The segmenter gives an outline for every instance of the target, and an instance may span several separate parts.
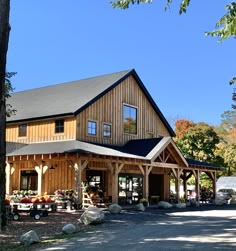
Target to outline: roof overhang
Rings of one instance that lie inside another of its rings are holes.
[[[171,137],[163,137],[161,141],[150,151],[146,157],[152,161],[153,163],[157,157],[170,145],[171,145],[175,152],[177,156],[178,156],[182,163],[184,167],[188,167],[188,163],[178,148],[174,142]]]

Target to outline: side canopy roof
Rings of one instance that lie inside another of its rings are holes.
[[[176,135],[145,87],[134,69],[110,74],[104,75],[71,82],[33,89],[20,92],[12,93],[8,101],[12,106],[13,108],[17,110],[16,114],[8,118],[7,119],[7,123],[21,122],[63,116],[72,116],[79,113],[103,96],[122,82],[122,81],[130,76],[133,76],[139,86],[143,91],[147,98],[169,132],[171,136]]]

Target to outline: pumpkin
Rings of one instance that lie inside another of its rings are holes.
[[[24,197],[19,201],[22,203],[30,203],[31,201],[31,199],[26,197]]]
[[[32,199],[31,197],[31,202],[34,203],[39,203],[39,199],[37,197],[33,197]]]
[[[51,198],[50,197],[46,197],[48,198],[45,198],[45,202],[52,202]]]
[[[39,199],[40,204],[41,203],[44,203],[45,201],[45,199],[42,195]]]
[[[10,201],[11,200],[5,199],[5,205],[10,205]]]

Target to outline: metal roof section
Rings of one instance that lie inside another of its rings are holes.
[[[6,142],[6,154],[12,153],[12,152],[16,151],[16,150],[21,148],[27,145],[28,144],[13,142]]]
[[[72,140],[74,141],[60,141],[56,142],[38,143],[33,143],[25,146],[13,152],[8,153],[7,156],[16,156],[31,155],[44,154],[65,153],[87,153],[111,156],[128,158],[132,158],[147,159],[144,157],[140,156],[126,153],[106,147],[80,141]]]
[[[6,156],[22,156],[44,154],[69,153],[77,153],[94,154],[106,156],[138,159],[143,160],[154,162],[160,153],[170,144],[176,151],[178,155],[182,162],[181,163],[186,167],[200,167],[212,169],[223,169],[223,167],[219,167],[208,163],[190,159],[185,159],[184,157],[175,144],[171,137],[162,137],[164,138],[159,138],[136,140],[132,140],[122,147],[111,146],[107,145],[99,145],[95,143],[91,143],[80,141],[75,140],[38,143],[25,144],[12,142],[7,142],[7,152]]]

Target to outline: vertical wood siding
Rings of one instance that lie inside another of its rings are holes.
[[[140,88],[132,76],[130,76],[115,88],[79,114],[77,117],[77,139],[86,141],[121,145],[132,139],[150,138],[162,136],[169,136],[169,133]],[[137,125],[137,135],[127,134],[123,133],[123,104],[128,104],[137,107],[138,114],[137,117],[138,120]],[[112,123],[112,138],[110,139],[102,137],[102,122]],[[97,122],[97,136],[93,136],[87,135],[87,120],[93,120]]]
[[[18,137],[18,124],[11,125],[7,125],[6,134],[6,141],[15,142],[27,143],[38,142],[53,141],[64,140],[68,140],[75,139],[76,137],[76,121],[74,117],[72,118],[65,118],[64,131],[64,133],[55,133],[55,120],[52,120],[32,122],[27,123],[27,136],[25,137]]]
[[[57,167],[54,169],[50,169],[50,165],[47,170],[43,176],[43,182],[42,193],[46,192],[49,194],[54,194],[55,191],[59,189],[74,189],[74,169],[68,166],[67,162],[60,161],[62,162],[58,162]],[[15,169],[14,173],[11,176],[11,188],[12,192],[15,190],[20,190],[20,177],[21,171],[28,170],[35,170],[35,167],[33,163],[29,161],[20,161],[22,162],[18,162],[14,163]]]

